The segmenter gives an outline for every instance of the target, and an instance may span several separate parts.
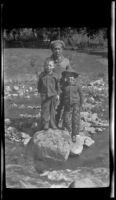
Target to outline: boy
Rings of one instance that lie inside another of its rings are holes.
[[[82,106],[83,102],[83,99],[81,89],[77,81],[78,74],[73,70],[67,69],[66,71],[62,72],[62,78],[61,80],[65,79],[65,82],[64,87],[63,85],[60,87],[63,87],[63,100],[64,107],[63,120],[63,127],[65,128],[71,133],[73,143],[74,142],[76,142],[76,135],[80,134],[79,133],[80,123],[80,110]],[[62,85],[62,82],[61,83]]]
[[[40,93],[41,99],[41,116],[42,128],[45,130],[49,129],[49,124],[53,129],[57,129],[55,122],[55,110],[57,102],[59,99],[60,90],[59,83],[57,76],[53,71],[54,67],[54,62],[52,61],[46,61],[44,65],[44,71],[39,75],[38,88],[38,92]]]

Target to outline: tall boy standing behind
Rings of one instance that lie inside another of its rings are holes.
[[[59,82],[57,76],[53,71],[54,67],[54,62],[52,61],[46,61],[44,65],[44,71],[39,75],[38,88],[38,92],[40,93],[41,99],[41,115],[42,129],[46,130],[49,129],[49,126],[54,129],[57,129],[55,121],[55,112],[57,101],[58,99],[59,101],[59,97],[60,91]]]

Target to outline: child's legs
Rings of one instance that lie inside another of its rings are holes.
[[[54,97],[51,97],[50,104],[50,120],[51,126],[55,126],[55,114],[56,100],[56,96],[52,96]]]
[[[48,97],[48,99],[43,102],[42,101],[41,108],[41,120],[43,125],[47,123],[49,123],[50,117],[50,105],[51,101]]]
[[[71,110],[71,106],[67,104],[68,105],[64,105],[64,109],[63,118],[63,128],[66,128],[70,133],[71,131],[71,123],[70,118]]]
[[[61,112],[63,108],[64,104],[63,106],[63,97],[62,92],[60,96],[60,101],[58,106],[56,110],[56,112],[55,119],[57,124],[58,124],[61,116]]]
[[[78,104],[74,104],[73,106],[72,104],[73,109],[72,114],[72,136],[78,135],[79,134],[80,126],[80,106]]]

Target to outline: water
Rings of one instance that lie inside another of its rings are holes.
[[[95,134],[93,137],[95,141],[95,144],[88,148],[85,148],[80,156],[70,156],[68,160],[64,164],[58,163],[52,165],[49,162],[44,165],[44,163],[36,160],[33,160],[31,156],[26,153],[28,148],[21,143],[16,142],[12,142],[6,138],[5,145],[5,157],[6,179],[6,184],[8,188],[67,188],[75,180],[79,180],[79,187],[101,187],[109,185],[109,132],[107,128],[106,130],[98,135]]]

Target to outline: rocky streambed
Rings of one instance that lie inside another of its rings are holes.
[[[16,83],[10,82],[5,85],[5,154],[6,185],[9,188],[68,188],[73,181],[77,182],[76,187],[107,187],[109,184],[109,131],[108,108],[108,85],[101,79],[94,81],[89,81],[88,85],[84,81],[84,77],[81,77],[82,86],[85,96],[85,100],[83,110],[81,113],[81,127],[80,136],[87,136],[94,141],[92,145],[88,146],[88,147],[84,145],[82,149],[81,154],[77,155],[70,155],[67,160],[63,163],[54,163],[51,168],[46,168],[42,162],[35,160],[33,163],[31,156],[27,156],[26,152],[27,146],[30,140],[33,136],[36,131],[38,131],[39,127],[40,112],[39,99],[36,88],[36,85],[28,82],[21,84],[17,82]],[[50,165],[49,161],[47,164]]]

